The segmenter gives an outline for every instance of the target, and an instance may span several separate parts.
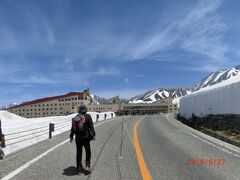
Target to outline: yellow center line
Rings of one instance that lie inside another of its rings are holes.
[[[138,120],[136,124],[134,126],[134,145],[138,161],[138,162],[142,176],[143,180],[150,180],[152,179],[149,171],[144,160],[141,149],[138,139],[137,130],[139,126],[139,125],[142,121],[144,119],[139,119],[141,120]]]

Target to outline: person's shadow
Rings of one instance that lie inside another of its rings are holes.
[[[63,172],[64,170],[63,175],[69,176],[72,176],[77,175],[77,168],[73,166],[71,166],[63,170]]]
[[[63,172],[64,170],[63,175],[68,176],[73,176],[78,175],[77,168],[73,166],[71,166],[67,168],[63,170]],[[83,168],[82,174],[84,174],[86,176],[91,174],[91,172],[89,172],[84,169]]]

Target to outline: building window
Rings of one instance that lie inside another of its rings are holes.
[[[43,111],[46,109],[42,108]]]
[[[49,104],[46,105],[49,106]]]

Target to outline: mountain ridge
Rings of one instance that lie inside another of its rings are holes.
[[[162,99],[170,97],[173,101],[173,103],[178,103],[181,98],[186,95],[189,94],[195,93],[199,91],[206,90],[217,87],[228,85],[236,82],[240,82],[240,65],[230,68],[214,72],[211,73],[202,79],[196,84],[191,88],[157,88],[153,90],[151,90],[136,96],[130,99],[129,103],[152,103]]]

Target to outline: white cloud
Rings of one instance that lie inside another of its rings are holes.
[[[223,1],[224,0],[199,0],[197,6],[190,11],[187,15],[185,19],[180,23],[180,27],[184,27],[191,24],[196,22],[204,18],[208,18],[209,13],[214,13],[221,5]]]
[[[184,37],[181,47],[187,51],[197,53],[204,55],[209,58],[213,61],[221,61],[226,60],[226,54],[228,50],[228,46],[224,43],[223,39],[223,35],[227,28],[225,24],[222,21],[221,17],[215,13],[214,13],[220,5],[221,5],[222,1],[216,0],[203,0],[205,1],[200,1],[199,5],[191,11],[183,21],[179,23],[179,27],[187,33]]]
[[[125,77],[124,82],[126,85],[129,81],[129,79],[127,78],[126,79]]]
[[[117,75],[119,75],[119,70],[114,67],[103,67],[99,68],[96,72],[90,73],[90,74],[102,76]]]
[[[226,54],[230,48],[223,41],[224,32],[228,29],[217,12],[223,1],[219,0],[198,0],[199,3],[178,19],[170,19],[165,26],[161,26],[161,29],[157,28],[162,22],[159,20],[149,33],[141,36],[127,31],[123,36],[111,30],[111,25],[109,30],[90,28],[82,32],[74,31],[70,28],[64,30],[64,35],[60,34],[58,29],[56,29],[48,18],[43,16],[42,11],[33,3],[28,5],[23,14],[27,20],[27,24],[30,28],[29,34],[25,36],[23,41],[17,31],[14,31],[5,24],[6,29],[2,36],[8,35],[9,44],[0,42],[0,49],[3,48],[13,49],[26,55],[33,52],[41,52],[41,54],[54,55],[66,58],[58,63],[67,71],[73,71],[75,63],[80,63],[85,67],[92,68],[96,62],[102,59],[116,61],[149,60],[171,61],[170,57],[162,55],[166,51],[171,50],[175,51],[178,47],[187,52],[194,54],[199,54],[205,56],[202,61],[213,66],[216,62],[227,60]],[[110,68],[100,68],[95,72],[91,72],[91,70],[80,74],[85,79],[93,75],[107,76],[110,75],[119,75],[118,67]],[[60,80],[63,76],[57,76],[56,80]],[[199,61],[193,57],[191,61]],[[179,57],[179,61],[183,60]],[[43,80],[46,75],[43,75]],[[68,79],[65,76],[63,79]],[[73,78],[68,78],[72,80]]]
[[[208,72],[210,73],[213,72],[217,71],[221,68],[219,66],[211,65],[203,65],[199,67],[198,66],[191,68],[191,71]]]
[[[224,33],[228,30],[227,26],[223,21],[220,15],[216,12],[221,5],[223,1],[219,0],[199,0],[197,5],[187,13],[185,17],[181,19],[174,20],[164,29],[157,32],[151,35],[143,41],[139,43],[134,52],[134,58],[139,59],[157,60],[164,61],[171,61],[171,58],[167,57],[163,55],[164,52],[172,49],[172,50],[176,51],[178,47],[189,53],[198,54],[203,56],[201,62],[205,62],[205,64],[210,64],[215,67],[217,62],[223,64],[223,62],[228,60],[226,55],[229,50],[228,45],[223,41]],[[197,62],[193,64],[199,63],[199,59],[195,59],[194,57],[190,59]],[[177,53],[175,59],[177,59],[178,55]],[[211,68],[203,68],[206,70]],[[190,64],[193,62],[189,62]]]

